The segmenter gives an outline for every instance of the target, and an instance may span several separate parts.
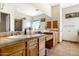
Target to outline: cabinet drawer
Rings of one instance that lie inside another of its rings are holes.
[[[16,52],[10,55],[11,56],[25,56],[24,52],[25,54],[25,51],[23,50]]]
[[[1,50],[1,54],[6,54],[4,55],[11,54],[13,52],[23,49],[25,49],[25,43],[19,43],[12,45],[4,47],[5,48],[0,48]]]
[[[27,52],[27,56],[37,56],[38,54],[38,47],[35,43],[35,45],[33,45],[29,47],[28,46]]]
[[[45,50],[45,41],[43,41],[39,43],[39,50],[44,48]]]
[[[39,38],[39,42],[44,41],[45,41],[45,36],[43,36]]]
[[[38,44],[34,44],[34,45],[28,47],[27,49],[31,49],[38,46],[36,45]]]
[[[43,49],[39,51],[39,56],[44,56],[45,54],[45,49]]]
[[[53,35],[46,35],[46,41],[51,40],[49,39],[53,39]]]
[[[33,45],[37,43],[37,37],[36,39],[32,39],[27,42],[28,47]]]

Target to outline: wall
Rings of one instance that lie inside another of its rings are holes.
[[[52,8],[52,21],[55,20],[57,20],[59,25],[58,24],[59,28],[59,38],[61,43],[62,39],[62,6],[58,4],[59,5],[52,6],[51,10]]]
[[[50,17],[52,17],[51,12],[51,6],[49,4],[45,3],[31,3],[31,5],[38,9],[42,12]]]
[[[27,24],[28,20],[32,20],[32,18],[28,16],[26,16],[26,20],[23,20],[23,30],[22,28],[23,32],[26,27],[26,22]]]
[[[57,20],[58,22],[58,26],[60,30],[60,13],[61,9],[60,11],[61,8],[59,4],[58,5],[52,6],[51,11],[52,9],[52,21]],[[58,29],[54,29],[52,30],[56,30]]]
[[[27,20],[31,20],[31,17],[21,13],[17,11],[15,7],[11,4],[9,3],[5,3],[4,6],[3,10],[0,10],[0,12],[4,12],[5,13],[10,14],[10,31],[14,31],[14,20],[16,19],[20,19],[24,17],[26,17],[26,20],[23,20],[23,27],[22,25],[23,29],[23,31],[26,26],[25,25],[27,21]]]
[[[4,12],[5,13],[10,14],[10,30],[13,31],[14,31],[14,12],[15,8],[9,4],[6,4],[5,2],[3,10],[0,10],[0,12]]]
[[[60,5],[55,5],[57,6],[52,6],[51,10],[52,8],[52,19],[55,20],[60,20]]]
[[[28,21],[28,20],[32,20],[32,17],[19,12],[15,10],[15,15],[14,19],[21,19],[25,17],[27,19],[23,20],[22,25],[22,30],[23,32],[26,27],[26,25]]]
[[[62,20],[63,18],[62,22],[63,26],[62,24],[63,28],[63,40],[75,41],[79,41],[77,33],[79,30],[79,17],[74,18],[70,18],[66,19],[65,16],[65,14],[75,12],[79,12],[79,5],[74,5],[76,6],[66,7],[68,8],[63,8],[62,13],[62,18],[63,16]]]

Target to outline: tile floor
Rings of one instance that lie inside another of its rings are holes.
[[[56,46],[52,48],[47,50],[47,55],[50,56],[79,56],[79,43],[75,43],[64,41],[63,41],[57,45]]]

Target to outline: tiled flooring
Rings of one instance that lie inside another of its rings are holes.
[[[50,49],[49,48],[47,52],[48,56],[79,56],[79,43],[75,43],[64,41],[60,43],[54,47]]]

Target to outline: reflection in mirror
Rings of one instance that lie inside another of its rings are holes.
[[[22,19],[15,19],[15,31],[22,31]]]

